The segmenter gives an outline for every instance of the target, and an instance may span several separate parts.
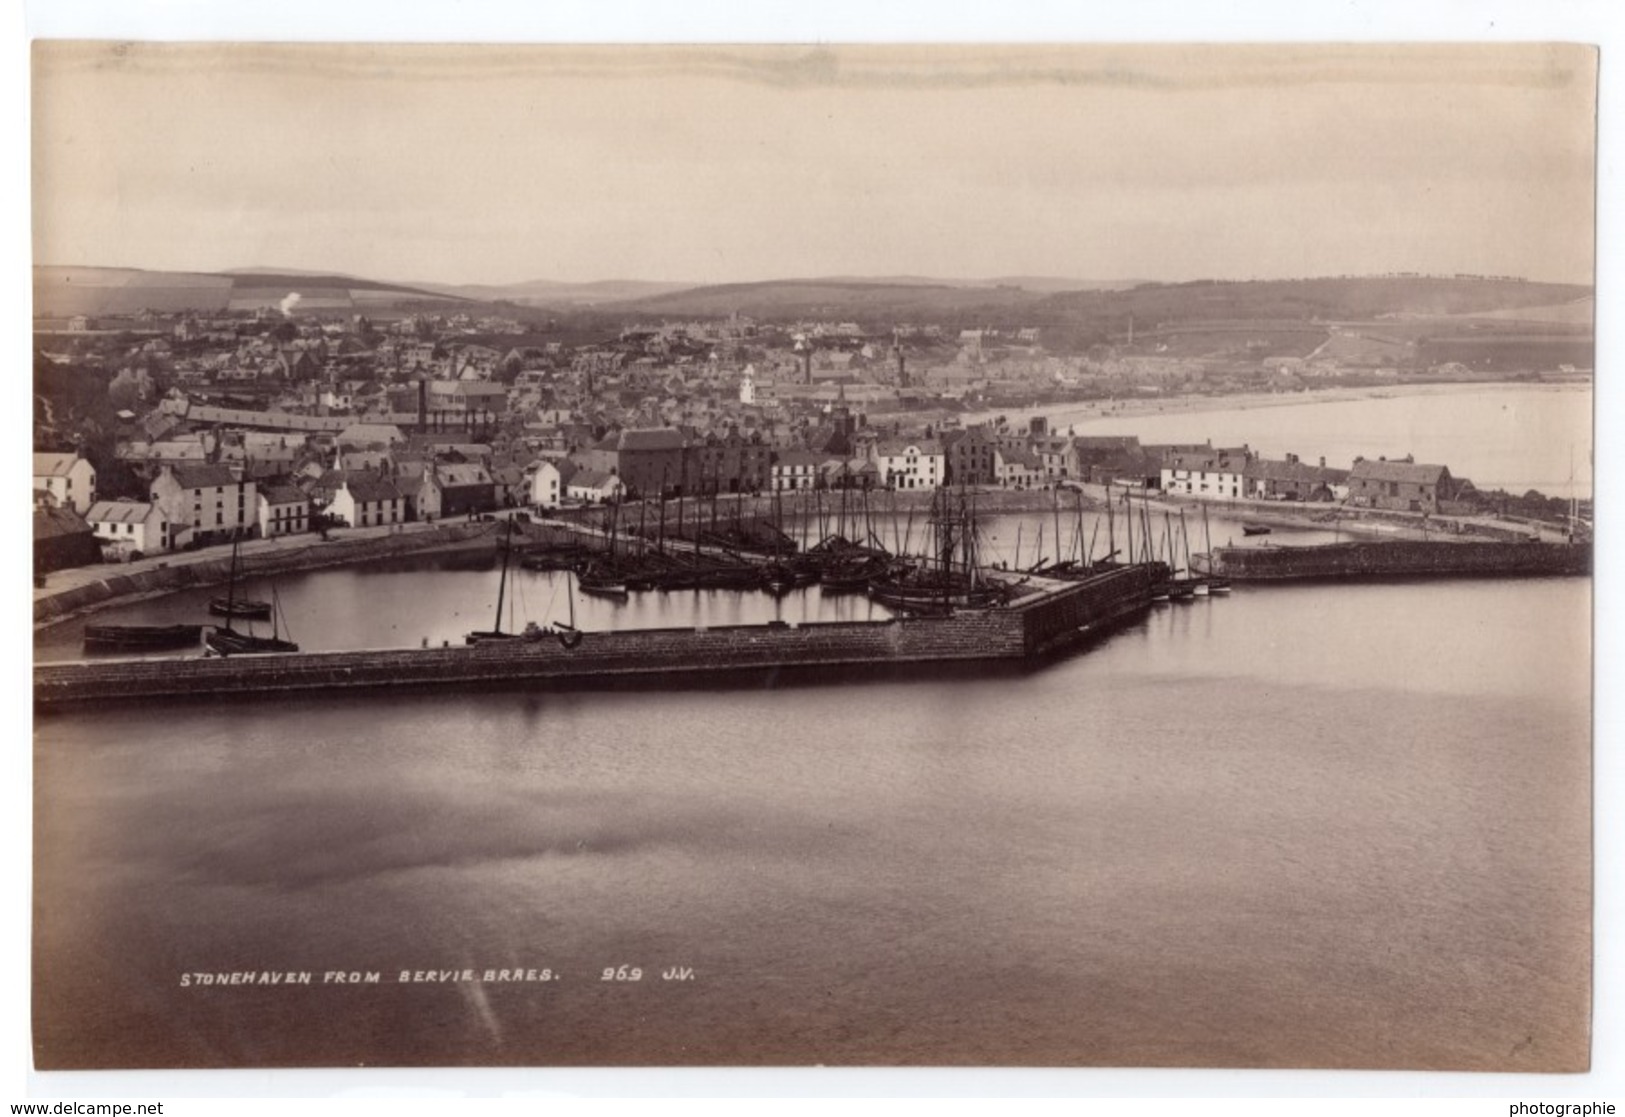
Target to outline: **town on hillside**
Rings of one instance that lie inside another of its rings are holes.
[[[505,509],[551,510],[640,499],[862,488],[905,492],[949,485],[1021,491],[1082,484],[1125,485],[1198,499],[1326,502],[1421,513],[1495,511],[1561,518],[1538,494],[1482,494],[1442,463],[1266,459],[1246,447],[1172,446],[1058,430],[1041,417],[1017,422],[972,416],[1093,401],[1105,412],[1142,400],[1477,376],[1460,362],[1396,362],[1393,347],[1333,328],[1316,347],[1289,357],[1242,334],[1223,354],[1185,355],[1153,329],[1051,352],[1041,327],[963,329],[904,321],[884,326],[803,318],[774,323],[740,316],[568,330],[526,308],[479,303],[481,311],[380,309],[369,315],[302,306],[292,293],[277,306],[35,319],[35,573],[260,538],[478,516]]]

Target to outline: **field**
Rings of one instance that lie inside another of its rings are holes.
[[[962,324],[964,329],[984,325],[984,315],[1032,305],[1043,299],[1040,294],[1017,287],[965,287],[942,284],[897,284],[836,280],[793,280],[703,287],[624,303],[622,309],[653,314],[704,317],[724,316],[735,312],[759,318],[837,318],[874,326],[904,321]]]
[[[626,281],[426,289],[345,276],[252,272],[212,275],[112,269],[36,267],[35,314],[41,317],[129,314],[146,307],[158,311],[252,310],[276,306],[295,291],[305,312],[388,314],[458,309],[531,318],[544,314],[587,333],[665,318],[719,318],[738,313],[772,324],[812,320],[856,323],[866,332],[883,334],[899,323],[940,326],[951,345],[959,330],[1039,328],[1044,347],[1055,354],[1084,353],[1099,345],[1123,346],[1132,328],[1135,353],[1248,360],[1306,356],[1327,342],[1326,356],[1397,365],[1461,362],[1477,369],[1518,370],[1590,365],[1591,290],[1586,287],[1479,278],[1384,277],[1159,284],[1120,288],[1094,283],[1086,289],[1051,294],[1053,279],[983,285],[917,280],[804,279],[668,290],[670,285]],[[467,300],[447,291],[529,292],[525,307]],[[559,303],[541,311],[552,291]]]
[[[215,312],[227,310],[251,310],[278,305],[291,291],[301,293],[301,305],[308,310],[349,311],[360,300],[386,306],[408,301],[450,304],[458,300],[417,289],[345,277],[301,275],[185,273],[102,268],[38,266],[34,270],[34,315],[44,317],[127,315],[146,309],[161,312]]]

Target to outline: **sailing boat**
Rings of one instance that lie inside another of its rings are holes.
[[[868,589],[869,597],[880,604],[910,612],[947,615],[959,608],[986,608],[1002,603],[1009,595],[1002,583],[982,581],[977,553],[977,526],[974,505],[968,502],[962,489],[957,509],[946,487],[937,489],[932,501],[931,521],[934,537],[926,567],[871,580]]]
[[[234,537],[225,608],[220,614],[226,618],[224,626],[211,629],[205,636],[206,654],[215,654],[223,657],[234,654],[290,653],[299,651],[299,644],[280,638],[280,604],[273,584],[271,602],[266,604],[266,615],[273,621],[273,634],[269,638],[233,631],[232,618],[244,615],[235,611],[234,607],[238,602],[235,591],[239,567],[239,537]]]
[[[1183,569],[1179,566],[1172,529],[1171,515],[1165,509],[1165,539],[1168,564],[1170,575],[1168,585],[1170,601],[1190,603],[1195,597],[1195,583],[1189,579],[1188,563]]]
[[[238,544],[240,536],[234,533],[231,566],[228,584],[228,594],[224,597],[213,597],[209,604],[210,614],[217,616],[253,620],[272,619],[273,605],[269,602],[236,597],[234,592],[238,561]]]
[[[628,596],[628,589],[624,577],[620,574],[615,551],[616,537],[619,532],[620,505],[618,501],[609,510],[609,527],[607,537],[607,550],[601,558],[591,560],[582,570],[578,582],[580,592],[623,600]]]
[[[567,650],[573,649],[582,643],[584,635],[576,626],[574,595],[570,580],[570,573],[566,571],[566,587],[569,612],[569,623],[556,625],[556,635],[561,645]],[[531,626],[527,626],[527,636],[533,639],[539,638],[541,633],[531,633]]]
[[[513,521],[511,517],[507,521],[507,528],[502,549],[502,561],[497,600],[494,626],[492,630],[478,630],[468,633],[465,638],[466,645],[475,645],[487,641],[511,639],[520,634],[502,631],[502,615],[512,548]]]
[[[532,643],[539,642],[549,636],[554,636],[567,651],[579,647],[585,635],[576,626],[574,599],[570,581],[570,572],[566,571],[566,587],[569,612],[569,622],[546,626],[542,626],[533,621],[529,621],[520,635],[525,641]],[[503,634],[504,639],[511,634]]]
[[[1204,503],[1203,510],[1204,542],[1206,549],[1206,572],[1204,580],[1210,594],[1222,594],[1231,592],[1231,583],[1229,579],[1214,574],[1215,558],[1211,542],[1211,537],[1206,505]]]
[[[1186,579],[1190,583],[1195,596],[1204,597],[1209,596],[1210,588],[1206,578],[1196,575],[1192,561],[1188,535],[1188,530],[1184,510],[1180,510],[1180,535],[1184,556]]]

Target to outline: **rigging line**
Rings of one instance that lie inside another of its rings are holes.
[[[554,572],[549,572],[548,582],[551,588],[551,592],[545,612],[546,617],[551,618],[558,594],[559,585],[558,580],[554,576]]]
[[[1002,550],[994,541],[994,537],[987,535],[985,545],[987,550],[991,551],[1001,562],[1005,562],[1007,557]]]

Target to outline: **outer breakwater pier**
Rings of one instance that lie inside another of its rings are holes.
[[[1076,582],[1030,578],[1021,596],[1009,604],[982,609],[960,609],[948,616],[794,625],[778,624],[588,632],[578,646],[567,649],[551,638],[435,648],[306,653],[156,661],[130,660],[35,665],[35,703],[41,709],[105,702],[307,692],[525,686],[554,688],[614,684],[657,686],[687,681],[725,683],[811,669],[861,669],[901,673],[953,663],[1032,664],[1105,634],[1150,608],[1152,587],[1169,575],[1165,564],[1149,563],[1115,568]]]
[[[1216,547],[1211,555],[1193,555],[1193,564],[1200,573],[1241,582],[1272,582],[1292,580],[1347,580],[1367,578],[1517,577],[1589,575],[1593,566],[1591,543],[1557,544],[1532,542],[1414,541],[1350,542],[1311,546],[1254,547]]]

